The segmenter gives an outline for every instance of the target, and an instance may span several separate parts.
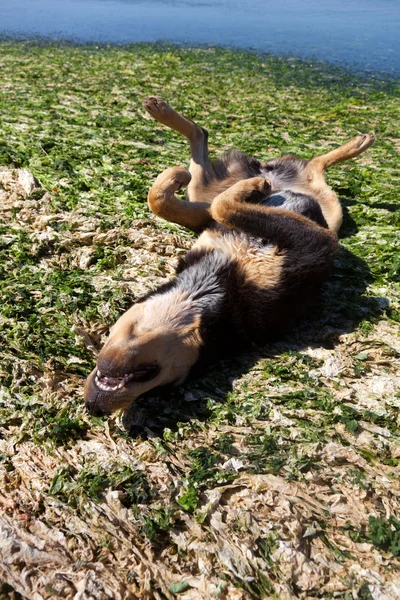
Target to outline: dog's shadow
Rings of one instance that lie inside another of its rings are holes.
[[[333,349],[342,334],[351,332],[363,321],[377,318],[388,306],[388,302],[385,298],[366,295],[366,289],[373,278],[366,262],[341,246],[336,261],[332,277],[323,287],[317,303],[307,316],[279,342],[252,349],[232,358],[222,360],[179,387],[159,388],[146,394],[129,407],[123,417],[123,424],[129,436],[147,438],[163,436],[167,430],[177,431],[180,423],[193,421],[193,427],[199,421],[208,421],[214,403],[225,403],[229,394],[233,389],[233,382],[253,367],[256,362],[263,358],[278,357],[280,352],[298,352],[308,347],[322,347]],[[358,230],[354,222],[347,213],[341,237],[352,235]],[[227,410],[227,421],[229,422],[229,410]]]

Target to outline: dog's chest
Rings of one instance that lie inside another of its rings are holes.
[[[264,257],[267,254],[274,252],[275,248],[272,244],[265,244],[261,238],[250,237],[241,232],[228,229],[222,226],[204,231],[193,246],[193,250],[220,251],[233,260],[242,260],[247,257],[248,258]]]
[[[272,244],[267,244],[260,238],[251,237],[241,232],[222,228],[207,230],[201,234],[194,246],[192,250],[213,251],[220,252],[236,263],[237,267],[244,278],[245,283],[251,284],[264,289],[272,287],[278,284],[281,280],[284,255],[278,252],[277,247]]]

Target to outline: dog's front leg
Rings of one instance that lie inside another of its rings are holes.
[[[210,207],[209,203],[195,202],[191,202],[184,200],[180,200],[175,196],[175,192],[188,185],[191,179],[191,174],[184,166],[168,168],[158,176],[148,194],[148,204],[153,213],[165,219],[188,228],[196,232],[203,230],[211,221]]]
[[[259,205],[258,203],[270,194],[270,183],[261,176],[240,181],[216,197],[211,206],[211,215],[214,220],[229,228],[239,230],[251,236],[261,238],[272,244],[276,245],[277,249],[291,252],[312,253],[316,258],[321,249],[330,246],[335,250],[337,246],[337,237],[333,232],[321,227],[309,219],[293,212],[277,208]]]

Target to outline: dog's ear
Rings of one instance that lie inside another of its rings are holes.
[[[196,318],[190,323],[183,324],[183,325],[178,327],[176,333],[181,339],[188,340],[190,344],[194,343],[197,346],[201,344],[200,334],[200,330],[201,322],[200,316],[196,316]]]

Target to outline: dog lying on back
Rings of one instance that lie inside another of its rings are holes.
[[[127,407],[142,394],[155,387],[183,382],[195,365],[218,358],[251,343],[265,342],[284,333],[315,299],[321,283],[328,278],[338,247],[337,233],[342,221],[342,211],[338,198],[325,181],[324,170],[334,164],[354,157],[365,151],[374,141],[373,135],[360,135],[341,147],[307,161],[289,154],[263,163],[236,150],[225,153],[213,163],[209,161],[206,130],[176,112],[163,101],[150,97],[143,105],[154,119],[182,134],[190,143],[191,154],[190,169],[173,166],[159,175],[149,193],[149,206],[156,215],[200,233],[193,247],[180,262],[174,278],[134,304],[111,329],[109,338],[98,357],[97,364],[85,383],[85,399],[87,410],[94,415],[104,415]],[[179,200],[174,193],[182,187],[187,187],[187,200]]]

